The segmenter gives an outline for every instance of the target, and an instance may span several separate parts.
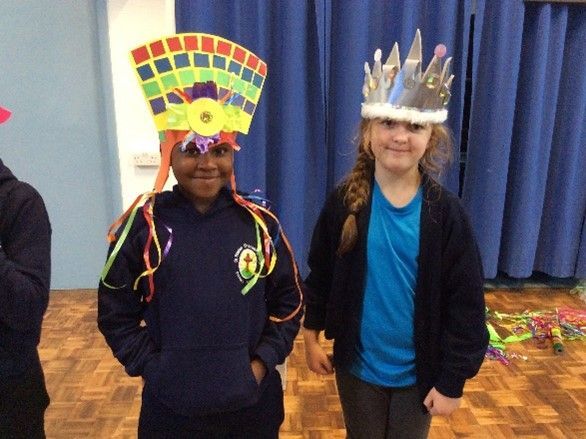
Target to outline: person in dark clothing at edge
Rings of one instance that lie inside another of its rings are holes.
[[[172,84],[162,94],[167,101],[162,110],[152,105],[154,119],[161,136],[161,164],[153,192],[142,195],[112,228],[120,226],[111,246],[98,291],[98,324],[114,354],[130,376],[143,376],[144,384],[138,430],[139,437],[206,438],[276,438],[284,416],[282,382],[276,366],[288,356],[299,328],[302,311],[301,282],[289,243],[277,219],[264,202],[236,192],[233,164],[237,132],[247,133],[252,117],[251,106],[258,102],[266,70],[264,62],[237,44],[214,35],[190,33],[173,35],[137,48],[130,53],[142,82],[168,55],[176,66],[183,58],[188,64],[177,77],[187,81],[178,86]],[[255,70],[253,78],[227,74],[222,67],[191,67],[188,59],[211,57],[218,51],[246,61],[248,67]],[[172,191],[162,191],[170,164],[177,181]],[[192,83],[193,79],[206,76],[210,80]]]
[[[372,71],[366,63],[357,160],[349,175],[327,200],[315,227],[308,260],[310,273],[306,280],[307,305],[303,329],[308,367],[319,375],[335,372],[348,438],[427,438],[432,415],[449,416],[459,405],[466,380],[476,375],[483,361],[488,342],[485,314],[482,265],[471,227],[459,200],[433,180],[430,174],[440,170],[449,154],[450,135],[442,123],[448,117],[446,108],[453,76],[449,74],[450,59],[442,66],[441,59],[445,54],[445,46],[439,44],[429,67],[421,73],[421,34],[417,31],[413,44],[401,68],[397,44],[383,66],[380,49],[376,51]],[[325,338],[334,340],[333,360],[320,345],[319,334],[325,329]]]
[[[44,203],[38,192],[30,185],[17,179],[0,159],[0,438],[44,438],[44,414],[49,402],[42,368],[37,349],[40,339],[42,320],[48,305],[50,282],[50,263],[51,227]],[[10,117],[10,111],[0,107],[0,124]]]

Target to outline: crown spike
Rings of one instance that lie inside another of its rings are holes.
[[[454,75],[452,74],[444,84],[448,89],[450,89],[454,78]]]
[[[443,106],[447,106],[451,97],[451,90],[450,90],[454,75],[451,75],[445,83],[440,87],[439,96],[440,99]]]
[[[415,36],[408,54],[407,56],[407,60],[412,60],[419,61],[419,63],[422,59],[422,51],[421,36],[419,28],[418,30],[417,28]]]
[[[376,81],[381,77],[382,73],[382,68],[381,63],[382,53],[380,49],[376,49],[376,50],[374,54],[374,63],[372,69],[372,76]]]
[[[450,76],[452,60],[452,57],[448,57],[450,58],[447,58],[444,64],[440,79],[443,83],[444,80]]]
[[[370,68],[368,62],[364,62],[364,81],[362,91],[363,95],[365,99],[369,96],[373,80],[371,75]]]
[[[399,47],[397,42],[395,42],[391,51],[385,63],[385,66],[397,67],[395,68],[399,69],[401,68],[401,66],[399,54]]]
[[[371,76],[371,72],[370,67],[368,63],[369,62],[365,62],[364,64],[364,68],[365,78],[368,78],[370,83]]]
[[[437,88],[440,83],[441,69],[441,62],[440,57],[434,56],[428,66],[423,76],[423,82],[427,87],[432,89]]]
[[[375,50],[374,57],[375,62],[380,62],[382,58],[382,52],[380,48],[378,48]]]
[[[406,89],[411,90],[415,87],[417,81],[421,79],[421,68],[422,54],[421,35],[419,29],[417,30],[403,67],[402,73],[404,85]]]

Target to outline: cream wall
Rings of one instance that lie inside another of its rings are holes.
[[[157,167],[136,167],[133,162],[133,155],[144,152],[157,153],[159,149],[158,136],[129,60],[129,52],[137,46],[165,35],[175,33],[174,0],[107,0],[108,27],[110,50],[110,60],[113,82],[116,131],[123,206],[127,208],[137,195],[151,189],[154,183]]]

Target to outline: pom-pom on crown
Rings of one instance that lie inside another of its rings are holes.
[[[374,62],[371,70],[369,64],[365,63],[364,68],[365,74],[363,88],[364,101],[362,105],[361,114],[363,118],[370,119],[377,118],[402,120],[414,123],[441,123],[447,119],[447,105],[451,96],[450,90],[454,75],[450,75],[451,57],[442,64],[441,59],[446,55],[446,47],[442,44],[437,45],[434,51],[434,55],[426,70],[422,72],[421,34],[418,28],[408,55],[402,67],[400,63],[398,43],[395,43],[384,65],[381,64],[381,49],[376,49],[374,56]]]

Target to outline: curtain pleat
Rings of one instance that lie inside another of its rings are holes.
[[[474,228],[478,237],[486,276],[491,279],[501,271],[514,278],[527,278],[536,270],[555,277],[577,277],[585,275],[586,267],[580,248],[583,242],[584,217],[586,209],[586,163],[585,134],[586,60],[584,7],[577,5],[480,1],[474,40],[475,61],[468,155],[462,198],[471,215]]]

